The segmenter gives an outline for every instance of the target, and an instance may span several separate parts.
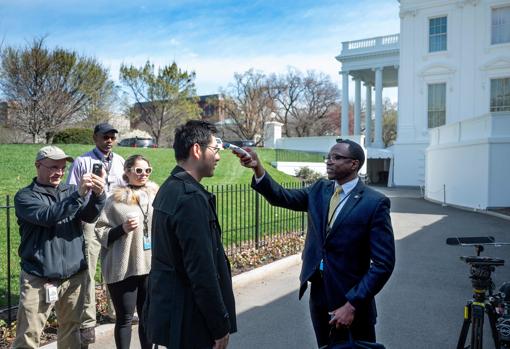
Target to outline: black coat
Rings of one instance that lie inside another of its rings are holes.
[[[325,262],[323,276],[328,308],[329,311],[335,310],[348,301],[356,308],[356,316],[363,315],[375,324],[376,316],[374,297],[382,288],[391,276],[395,263],[395,247],[390,215],[390,200],[382,194],[366,186],[360,180],[349,196],[330,230],[327,229],[327,219],[330,199],[334,190],[334,181],[320,180],[307,188],[287,190],[274,181],[267,172],[259,183],[252,182],[252,186],[272,204],[294,210],[308,212],[308,229],[302,257],[303,262],[300,277],[301,285],[299,295],[300,299],[307,288],[307,283],[318,269],[321,259]]]
[[[178,165],[161,187],[153,203],[152,242],[152,267],[149,277],[149,287],[144,312],[147,336],[151,342],[174,349],[184,348],[189,349],[211,347],[216,340],[236,331],[235,303],[232,286],[230,266],[221,241],[221,232],[215,209],[215,197]]]
[[[104,193],[100,196],[92,195],[88,201],[81,197],[76,186],[61,183],[55,188],[38,184],[35,178],[31,184],[17,192],[14,200],[21,238],[19,252],[21,268],[28,273],[42,278],[59,280],[66,279],[87,268],[84,252],[84,243],[82,221],[91,223],[96,220],[104,206],[106,197]]]

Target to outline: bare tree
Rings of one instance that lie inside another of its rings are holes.
[[[289,128],[289,120],[297,114],[298,105],[301,97],[304,91],[303,75],[296,69],[289,66],[287,73],[279,75],[273,74],[269,76],[268,81],[269,93],[274,102],[275,119],[283,124],[283,132],[286,137],[291,136]]]
[[[331,81],[329,77],[323,73],[317,73],[313,71],[309,71],[303,79],[303,87],[298,100],[296,103],[296,107],[292,108],[290,126],[297,137],[328,134],[332,126],[329,120],[332,118],[328,117],[335,106],[339,97],[339,90]]]
[[[251,69],[242,74],[236,73],[234,76],[234,81],[225,92],[224,108],[227,118],[232,124],[226,123],[225,127],[233,132],[242,139],[246,139],[255,140],[257,134],[262,137],[265,122],[269,120],[270,115],[273,109],[272,100],[269,93],[265,75]],[[263,140],[260,137],[259,142]]]
[[[6,98],[12,106],[15,117],[13,126],[31,135],[34,143],[38,137],[45,136],[46,142],[50,143],[55,132],[83,118],[81,112],[91,100],[94,92],[102,89],[108,82],[108,71],[104,68],[94,59],[79,56],[76,52],[58,48],[51,50],[47,49],[44,44],[44,38],[35,40],[24,48],[8,47],[1,51],[0,78],[0,88]]]
[[[101,88],[96,91],[92,91],[90,100],[81,112],[82,115],[85,121],[82,125],[92,126],[109,119],[112,114],[115,113],[116,109],[120,107],[119,87],[114,84],[113,81],[109,81]]]
[[[163,135],[170,129],[175,127],[185,119],[199,118],[200,107],[198,106],[194,82],[195,76],[194,72],[189,73],[180,69],[174,61],[171,65],[158,68],[157,73],[153,64],[148,60],[144,66],[139,68],[122,65],[120,69],[120,76],[121,80],[129,89],[136,102],[133,112],[144,123],[148,126],[149,130],[157,143],[159,143]]]
[[[383,134],[382,136],[385,147],[392,145],[395,141],[397,136],[397,104],[392,102],[389,98],[385,98],[383,102]]]

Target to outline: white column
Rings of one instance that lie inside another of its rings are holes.
[[[374,141],[373,145],[377,148],[383,148],[382,135],[383,118],[382,111],[383,113],[382,106],[382,78],[383,68],[379,67],[375,69],[375,118],[374,137]]]
[[[370,147],[372,142],[371,141],[371,133],[372,125],[371,127],[372,105],[372,87],[369,83],[365,84],[366,90],[366,107],[365,120],[365,141],[366,147]]]
[[[355,93],[354,114],[354,135],[360,135],[361,133],[361,80],[360,78],[356,78],[354,79],[355,83]]]
[[[349,71],[341,71],[342,77],[342,108],[341,113],[342,111],[341,120],[341,136],[349,136],[349,93],[348,89],[349,85]]]

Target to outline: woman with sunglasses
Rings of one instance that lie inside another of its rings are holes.
[[[125,161],[123,178],[128,185],[124,187],[117,187],[107,201],[96,226],[95,232],[102,246],[101,255],[101,263],[103,276],[109,290],[116,313],[116,319],[114,335],[117,348],[128,349],[130,345],[131,335],[131,324],[135,309],[141,315],[147,289],[147,278],[151,265],[151,237],[152,203],[158,189],[157,185],[149,180],[152,169],[148,160],[141,155],[133,155]],[[139,337],[142,349],[151,348],[151,344],[146,339],[143,319],[139,315]]]

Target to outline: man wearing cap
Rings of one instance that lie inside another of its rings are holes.
[[[108,123],[100,123],[94,127],[93,139],[96,147],[90,151],[76,158],[69,172],[67,183],[70,184],[80,185],[80,179],[84,174],[91,173],[94,164],[101,164],[105,178],[105,192],[108,197],[114,187],[125,184],[122,178],[124,171],[124,158],[111,150],[116,142],[116,136],[118,132],[113,126]],[[89,272],[85,298],[81,329],[82,335],[82,343],[89,344],[95,342],[96,311],[95,288],[95,277],[96,267],[101,246],[95,235],[94,230],[95,222],[92,224],[86,224],[84,228],[85,244],[85,250]],[[109,315],[113,317],[114,313],[111,301],[108,301]]]
[[[82,289],[87,277],[82,222],[92,222],[96,220],[105,203],[104,180],[100,177],[90,173],[83,175],[78,186],[61,183],[66,167],[66,162],[73,160],[58,147],[47,146],[40,149],[36,157],[35,164],[37,176],[30,185],[20,190],[15,196],[15,208],[21,236],[19,251],[21,268],[20,281],[20,297],[17,318],[17,333],[13,348],[38,348],[40,344],[40,336],[53,307],[58,319],[58,348],[80,348],[80,334],[79,330],[84,298]]]

